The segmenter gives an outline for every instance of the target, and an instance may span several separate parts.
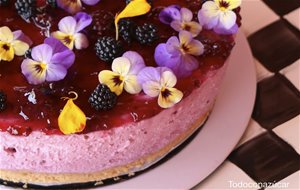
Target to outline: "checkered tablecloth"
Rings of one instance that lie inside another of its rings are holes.
[[[300,84],[300,17],[300,0],[243,0],[242,10],[243,24],[242,29],[247,36],[252,50],[257,70],[257,93],[255,105],[251,120],[247,129],[240,142],[224,163],[210,176],[194,188],[195,190],[206,189],[300,189],[299,180],[300,182],[300,147],[299,143],[300,115],[300,94],[299,90]],[[276,184],[271,187],[264,188],[258,188],[258,185],[266,186],[268,182]]]

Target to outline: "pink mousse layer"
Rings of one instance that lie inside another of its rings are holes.
[[[0,169],[9,170],[25,170],[30,172],[53,173],[83,173],[98,172],[108,168],[125,165],[145,156],[149,155],[158,151],[174,140],[183,133],[187,131],[192,124],[201,116],[209,112],[213,105],[216,97],[224,74],[227,66],[227,62],[223,67],[216,71],[211,71],[206,81],[178,104],[172,108],[164,110],[154,117],[135,123],[127,124],[121,127],[113,128],[111,130],[91,132],[85,135],[70,135],[66,136],[60,135],[45,135],[44,133],[35,131],[26,137],[13,136],[5,132],[0,132]]]

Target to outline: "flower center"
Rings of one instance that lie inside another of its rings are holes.
[[[35,69],[38,73],[42,73],[46,70],[47,66],[48,65],[44,63],[40,63],[40,64],[35,65]]]
[[[189,52],[189,48],[186,44],[182,44],[180,48],[180,49],[183,54],[187,54],[185,53]]]
[[[221,2],[220,0],[219,6],[221,11],[226,11],[227,10],[229,6],[229,2],[227,2],[223,0]]]
[[[120,76],[115,76],[112,78],[113,82],[115,85],[116,86],[120,86],[124,81],[124,77],[119,75]]]
[[[73,39],[74,38],[70,35],[69,35],[65,37],[64,36],[63,41],[64,43],[69,45],[70,44],[72,43]]]
[[[166,99],[167,98],[172,95],[172,92],[168,89],[164,87],[163,87],[161,91],[161,93],[162,97]]]
[[[9,51],[10,49],[10,45],[8,44],[3,44],[2,47],[5,51]]]

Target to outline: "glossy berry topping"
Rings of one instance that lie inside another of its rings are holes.
[[[20,126],[16,125],[12,125],[14,126],[10,126],[5,130],[8,132],[12,135],[17,136],[28,136],[32,131],[33,130],[29,127]]]
[[[7,99],[6,94],[2,91],[0,89],[0,112],[4,111],[6,108],[6,103]]]
[[[94,109],[98,111],[102,110],[106,111],[111,109],[116,105],[117,101],[117,95],[110,90],[106,85],[101,84],[100,83],[91,95],[88,101]]]

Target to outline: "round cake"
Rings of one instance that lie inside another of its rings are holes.
[[[234,43],[234,38],[240,24],[240,0],[124,0],[113,1],[105,0],[15,0],[0,0],[0,178],[4,184],[8,182],[42,185],[46,186],[77,183],[96,182],[124,175],[131,175],[135,172],[143,170],[158,161],[179,145],[204,124],[212,109],[222,81]]]

